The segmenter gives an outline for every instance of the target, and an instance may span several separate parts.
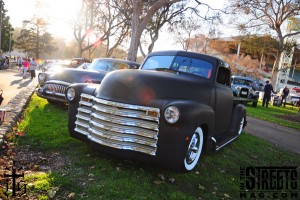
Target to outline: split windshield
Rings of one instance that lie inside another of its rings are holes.
[[[213,64],[207,61],[198,59],[180,56],[152,56],[147,59],[143,65],[142,69],[145,70],[149,70],[166,69],[193,74],[209,79],[211,77],[211,73],[213,68]]]

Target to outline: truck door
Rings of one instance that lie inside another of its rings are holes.
[[[233,103],[233,97],[232,90],[230,86],[230,71],[228,68],[224,67],[219,67],[218,72],[216,78],[215,102],[215,132],[217,137],[224,137],[224,133],[228,132],[230,125]]]

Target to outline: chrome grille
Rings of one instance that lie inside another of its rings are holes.
[[[133,105],[114,102],[101,99],[82,93],[79,104],[75,130],[76,131],[87,136],[91,140],[102,145],[120,149],[132,150],[152,155],[156,155],[159,126],[160,110],[157,108]]]
[[[65,92],[68,86],[68,85],[61,84],[55,83],[47,83],[44,85],[44,89],[45,93],[50,94],[61,96],[65,96]]]

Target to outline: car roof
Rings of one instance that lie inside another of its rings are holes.
[[[111,58],[96,58],[93,60],[101,60],[114,61],[126,63],[126,64],[131,65],[140,66],[140,64],[136,62],[132,61],[125,60],[121,59]]]
[[[249,77],[239,76],[232,76],[232,78],[236,78],[248,80],[253,81],[253,79]]]
[[[168,55],[179,56],[183,56],[197,58],[204,58],[214,60],[218,60],[220,62],[224,62],[224,61],[217,57],[211,56],[212,55],[203,54],[195,52],[186,51],[178,50],[168,50],[164,51],[158,51],[150,53],[148,56],[159,55]]]

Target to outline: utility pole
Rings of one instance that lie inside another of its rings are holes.
[[[2,20],[3,22],[2,18],[3,16],[2,15],[3,11],[2,13],[4,5],[4,4],[3,0],[0,0],[0,52],[2,49],[2,43],[1,45],[2,37]]]
[[[12,36],[11,31],[11,26],[9,26],[9,56],[11,52],[11,34]]]

